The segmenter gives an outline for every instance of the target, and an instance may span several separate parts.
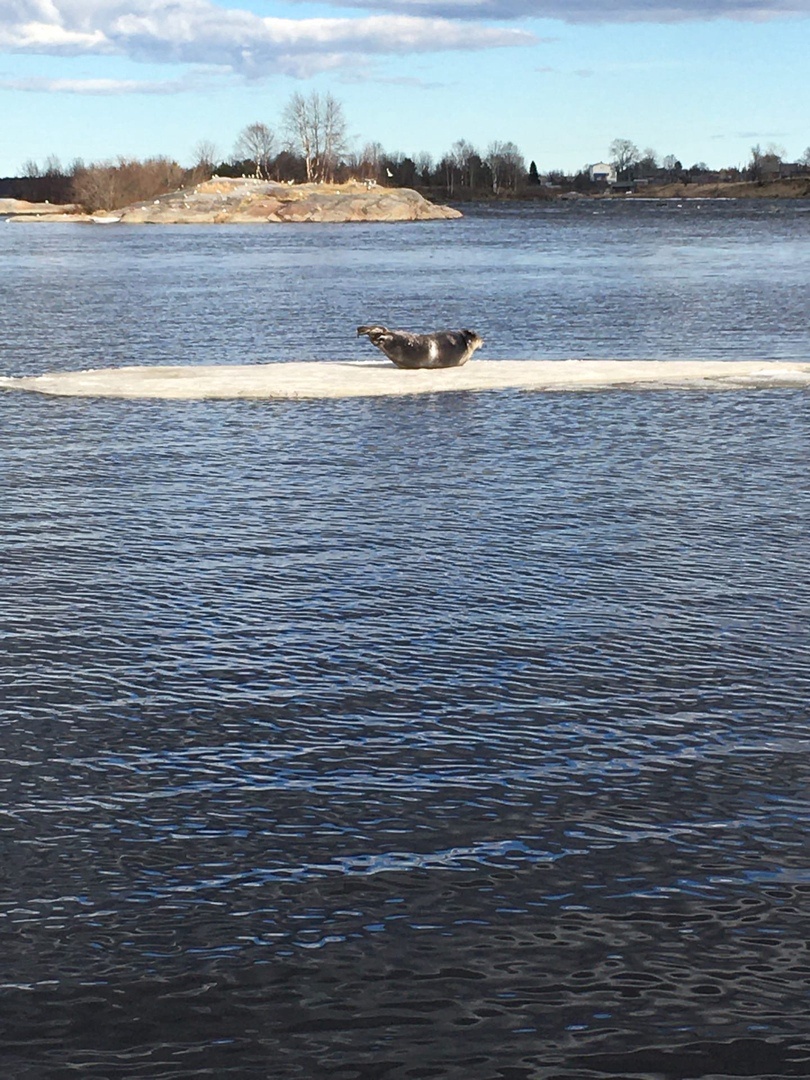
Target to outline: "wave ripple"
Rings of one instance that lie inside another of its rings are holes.
[[[810,693],[808,420],[802,395],[773,389],[749,393],[442,396],[417,400],[254,404],[54,401],[3,397],[3,652],[0,921],[5,1060],[14,1080],[187,1077],[442,1077],[450,1079],[680,1075],[806,1074],[808,723]]]

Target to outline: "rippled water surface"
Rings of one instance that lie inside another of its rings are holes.
[[[801,359],[810,357],[810,322],[807,296],[810,277],[810,205],[803,200],[780,202],[586,202],[582,203],[468,209],[461,221],[393,225],[95,227],[86,225],[0,224],[3,302],[0,306],[0,374],[131,364],[244,363],[281,360],[362,358],[372,355],[369,343],[354,337],[355,326],[372,321],[417,330],[470,326],[486,337],[483,359],[670,358]]]
[[[802,390],[453,395],[321,402],[130,402],[0,395],[3,689],[0,704],[0,1073],[14,1080],[231,1078],[519,1080],[627,1077],[807,1076],[809,1072],[810,584],[810,402]],[[460,222],[472,252],[447,248],[447,230],[358,227],[358,231],[149,230],[1,226],[7,262],[0,348],[4,371],[134,363],[364,355],[344,329],[379,311],[407,325],[481,322],[495,356],[566,355],[577,335],[584,355],[620,355],[606,314],[624,289],[626,325],[642,325],[643,297],[693,289],[699,266],[675,209],[619,208],[610,239],[599,214],[560,211],[560,229],[617,246],[650,227],[683,272],[637,272],[623,249],[599,286],[582,271],[587,247],[536,273],[525,231],[553,232],[549,213],[487,212]],[[770,237],[757,265],[731,260],[705,298],[706,319],[685,320],[684,354],[707,355],[733,296],[744,333],[727,355],[808,356],[805,291],[798,290],[810,214],[717,209],[710,230],[694,207],[688,220],[731,250]],[[558,305],[588,294],[598,309],[519,354],[517,325],[566,324]],[[753,326],[740,297],[772,322]],[[627,336],[625,355],[648,355],[638,339]],[[664,328],[667,313],[656,306],[645,321]]]

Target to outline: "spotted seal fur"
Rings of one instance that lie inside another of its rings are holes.
[[[468,329],[453,331],[444,331],[428,334],[414,334],[406,331],[392,330],[375,324],[357,327],[357,336],[364,335],[400,369],[435,369],[461,366],[468,361],[475,351],[484,344],[484,340],[475,332]]]

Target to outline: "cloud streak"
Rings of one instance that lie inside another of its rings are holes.
[[[54,78],[36,77],[14,78],[8,77],[0,78],[0,89],[34,93],[62,93],[97,96],[114,96],[134,94],[161,95],[188,92],[200,92],[200,83],[182,79],[168,80],[142,80],[99,78]]]
[[[535,36],[523,29],[468,24],[439,17],[416,14],[379,14],[363,17],[288,19],[262,17],[246,10],[221,8],[209,0],[174,0],[170,4],[151,0],[136,0],[125,7],[117,0],[0,0],[0,50],[60,56],[123,56],[139,62],[214,65],[253,79],[279,73],[303,77],[317,72],[355,65],[360,57],[434,52],[448,50],[476,50],[534,44]]]
[[[407,12],[420,15],[458,20],[510,20],[531,18],[556,20],[574,24],[597,24],[641,22],[670,23],[723,19],[759,21],[810,16],[810,0],[332,0],[335,4],[369,10]]]

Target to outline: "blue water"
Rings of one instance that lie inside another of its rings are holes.
[[[209,226],[98,227],[66,224],[0,224],[0,250],[4,268],[0,314],[0,374],[131,364],[244,363],[287,360],[363,358],[372,355],[368,341],[356,341],[355,326],[371,322],[416,330],[468,326],[482,334],[488,343],[476,359],[657,358],[809,359],[810,347],[807,288],[810,277],[810,206],[803,202],[587,202],[581,203],[471,209],[463,220],[402,225],[338,225],[213,228]]]
[[[0,395],[2,646],[0,805],[0,1071],[15,1080],[180,1077],[500,1080],[807,1075],[810,728],[808,396],[803,390],[624,392],[578,394],[497,393],[315,402],[139,402]],[[809,357],[806,300],[794,287],[810,220],[800,209],[639,207],[483,212],[437,228],[92,230],[69,226],[3,226],[2,370],[216,360],[309,358],[320,310],[325,358],[366,355],[350,329],[390,302],[391,321],[418,328],[465,323],[485,332],[488,356],[568,356],[574,339],[553,298],[567,296],[541,249],[531,275],[529,234],[618,252],[598,288],[586,259],[568,253],[572,297],[589,295],[603,308],[580,311],[582,355],[649,355],[640,338],[621,340],[604,313],[629,296],[624,326],[648,326],[650,339],[677,340],[665,306],[644,311],[644,296],[665,294],[666,274],[636,275],[628,247],[683,246],[687,272],[670,287],[695,293],[711,275],[685,238],[702,229],[709,250],[739,248],[700,310],[684,306],[679,324],[698,355],[721,355],[716,334],[733,293],[782,322],[784,334],[748,320],[728,355]],[[560,334],[517,351],[516,324],[530,325],[526,279]],[[447,237],[464,236],[446,293],[428,284],[448,258]]]

